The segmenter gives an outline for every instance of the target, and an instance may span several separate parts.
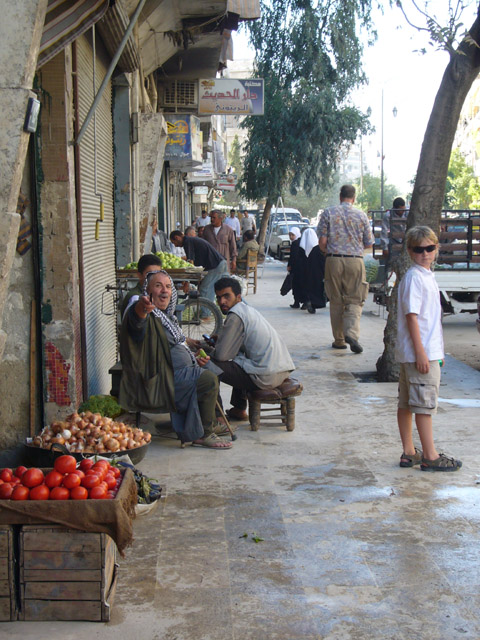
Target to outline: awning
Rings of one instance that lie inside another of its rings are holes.
[[[238,14],[242,20],[255,19],[260,18],[261,14],[260,8],[260,4],[259,0],[227,0],[227,11],[229,12]]]
[[[37,64],[38,69],[103,17],[109,7],[109,0],[49,0],[48,5]]]

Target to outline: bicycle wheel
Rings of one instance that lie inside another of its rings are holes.
[[[213,302],[206,298],[201,297],[194,299],[187,299],[184,303],[184,308],[181,315],[181,323],[184,334],[191,339],[202,340],[202,335],[206,334],[210,335],[218,333],[223,323],[223,317],[221,311]]]

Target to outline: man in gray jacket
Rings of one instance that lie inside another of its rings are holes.
[[[218,304],[226,318],[222,329],[217,338],[215,349],[211,355],[211,365],[207,367],[217,373],[219,380],[233,387],[231,398],[232,407],[228,412],[229,417],[242,420],[248,420],[246,391],[277,387],[286,379],[295,368],[287,348],[275,329],[267,322],[260,312],[242,301],[240,283],[235,278],[224,277],[215,282],[215,291]]]

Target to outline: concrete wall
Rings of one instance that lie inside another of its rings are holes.
[[[116,262],[120,268],[133,260],[133,221],[131,177],[132,179],[130,135],[130,74],[123,74],[113,81],[113,115],[114,137],[115,191],[114,196],[115,216]]]
[[[17,200],[19,194],[28,142],[30,134],[23,132],[26,109],[34,75],[38,50],[48,0],[23,0],[19,3],[8,0],[0,0],[1,19],[0,24],[0,262],[0,328],[7,297],[10,273],[13,261],[20,218],[16,212]],[[0,330],[0,360],[3,353],[7,336],[4,330]]]
[[[151,234],[147,235],[147,231],[151,228],[153,219],[158,213],[158,198],[163,165],[166,137],[166,125],[162,113],[151,113],[149,114],[140,114],[139,121],[139,133],[140,161],[138,174],[139,180],[139,241],[140,255],[150,250],[152,244],[147,241]]]
[[[41,119],[40,140],[41,146],[38,189],[39,193],[39,216],[41,224],[41,254],[43,282],[42,301],[42,322],[44,346],[45,396],[45,418],[47,423],[76,409],[81,401],[81,355],[79,285],[76,208],[75,193],[74,149],[70,142],[73,138],[73,101],[71,47],[67,48],[42,67],[40,78],[44,99]]]

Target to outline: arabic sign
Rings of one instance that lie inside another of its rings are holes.
[[[230,79],[222,78],[220,79],[199,79],[199,115],[212,115],[216,114],[235,115],[264,115],[264,79]]]
[[[171,161],[182,161],[186,165],[195,165],[201,164],[202,159],[201,155],[202,144],[200,126],[198,118],[194,116],[186,114],[165,114],[165,118],[167,125],[167,135],[165,153],[165,159]]]

